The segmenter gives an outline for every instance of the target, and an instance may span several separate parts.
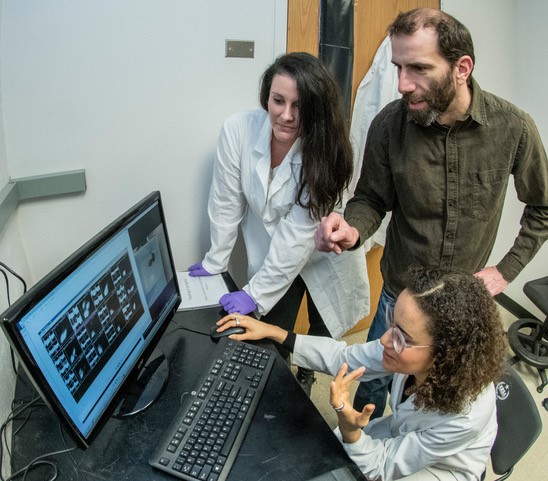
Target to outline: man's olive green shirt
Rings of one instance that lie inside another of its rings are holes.
[[[360,244],[377,230],[387,211],[391,211],[381,269],[388,291],[397,296],[403,288],[398,276],[412,264],[459,268],[474,274],[485,266],[493,247],[500,221],[509,179],[512,173],[519,200],[525,204],[519,232],[512,247],[496,266],[507,281],[512,281],[537,252],[548,236],[548,160],[537,128],[529,115],[503,99],[484,91],[472,79],[472,101],[467,117],[448,128],[436,124],[426,127],[417,124],[409,118],[405,103],[402,99],[389,103],[374,119],[368,132],[361,175],[354,196],[347,205],[344,218],[360,232]]]

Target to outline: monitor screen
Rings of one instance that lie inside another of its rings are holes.
[[[80,447],[87,448],[116,407],[122,387],[149,356],[174,314],[181,300],[159,191],[153,192],[117,219],[47,275],[7,310],[2,317],[2,325],[13,347],[38,391]]]

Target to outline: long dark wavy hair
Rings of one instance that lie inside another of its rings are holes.
[[[470,32],[462,23],[452,16],[439,10],[428,8],[418,8],[406,12],[400,13],[388,28],[388,32],[391,37],[396,35],[410,35],[422,28],[432,28],[438,33],[438,47],[441,54],[449,63],[452,67],[464,55],[469,55],[475,65],[475,58],[473,42]],[[471,83],[471,77],[467,78]]]
[[[262,108],[268,111],[268,103],[273,77],[278,74],[288,75],[296,81],[299,100],[300,129],[302,164],[296,203],[307,209],[312,218],[319,219],[333,211],[334,207],[342,204],[344,190],[348,187],[353,171],[352,149],[349,139],[347,122],[344,115],[339,89],[331,74],[318,58],[303,52],[281,55],[262,75],[260,87],[260,101]]]
[[[445,413],[460,413],[469,405],[489,383],[499,380],[503,372],[507,350],[506,336],[502,326],[498,309],[493,299],[484,286],[482,281],[469,274],[460,271],[421,267],[411,267],[404,277],[406,288],[427,318],[427,330],[433,340],[433,366],[425,381],[415,388],[415,405],[417,409],[435,410]]]

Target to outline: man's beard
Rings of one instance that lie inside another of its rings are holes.
[[[439,81],[432,81],[430,88],[422,97],[413,97],[412,93],[403,94],[403,98],[406,102],[411,119],[420,125],[425,126],[431,125],[442,113],[446,111],[456,95],[456,91],[450,71],[446,76]],[[427,107],[421,110],[413,110],[409,108],[409,101],[417,102],[418,101],[426,101]]]

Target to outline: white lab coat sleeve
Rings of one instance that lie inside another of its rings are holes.
[[[249,284],[243,288],[255,300],[260,314],[266,314],[281,299],[307,262],[315,248],[313,236],[319,222],[312,219],[307,210],[295,203],[286,215],[278,222],[273,233],[268,253],[261,267],[250,280]]]
[[[383,348],[379,340],[361,344],[348,345],[343,341],[338,341],[330,338],[304,335],[297,335],[293,355],[293,363],[299,366],[335,376],[343,363],[347,363],[349,372],[365,365],[366,370],[360,381],[372,379],[392,374],[382,366],[382,354]]]
[[[210,230],[211,246],[203,261],[203,266],[209,273],[219,273],[227,270],[230,256],[238,235],[238,227],[244,214],[246,206],[246,201],[242,191],[241,182],[241,159],[242,155],[241,148],[243,144],[239,137],[243,135],[242,126],[233,115],[225,121],[221,130],[217,147],[217,154],[213,174],[208,205],[208,212],[210,223]]]
[[[456,479],[475,479],[465,472],[459,473],[455,466],[455,458],[462,456],[463,468],[468,467],[465,453],[467,448],[476,442],[484,427],[484,423],[478,422],[476,416],[460,415],[437,415],[439,422],[424,429],[413,425],[411,413],[409,426],[415,430],[406,431],[408,425],[404,424],[395,436],[381,439],[374,439],[363,431],[358,441],[351,444],[343,443],[338,427],[335,432],[349,456],[356,463],[367,478],[381,481],[398,479],[415,473],[429,466],[433,466],[453,472]],[[451,459],[451,464],[444,464],[445,459]],[[417,418],[422,417],[418,413]]]

